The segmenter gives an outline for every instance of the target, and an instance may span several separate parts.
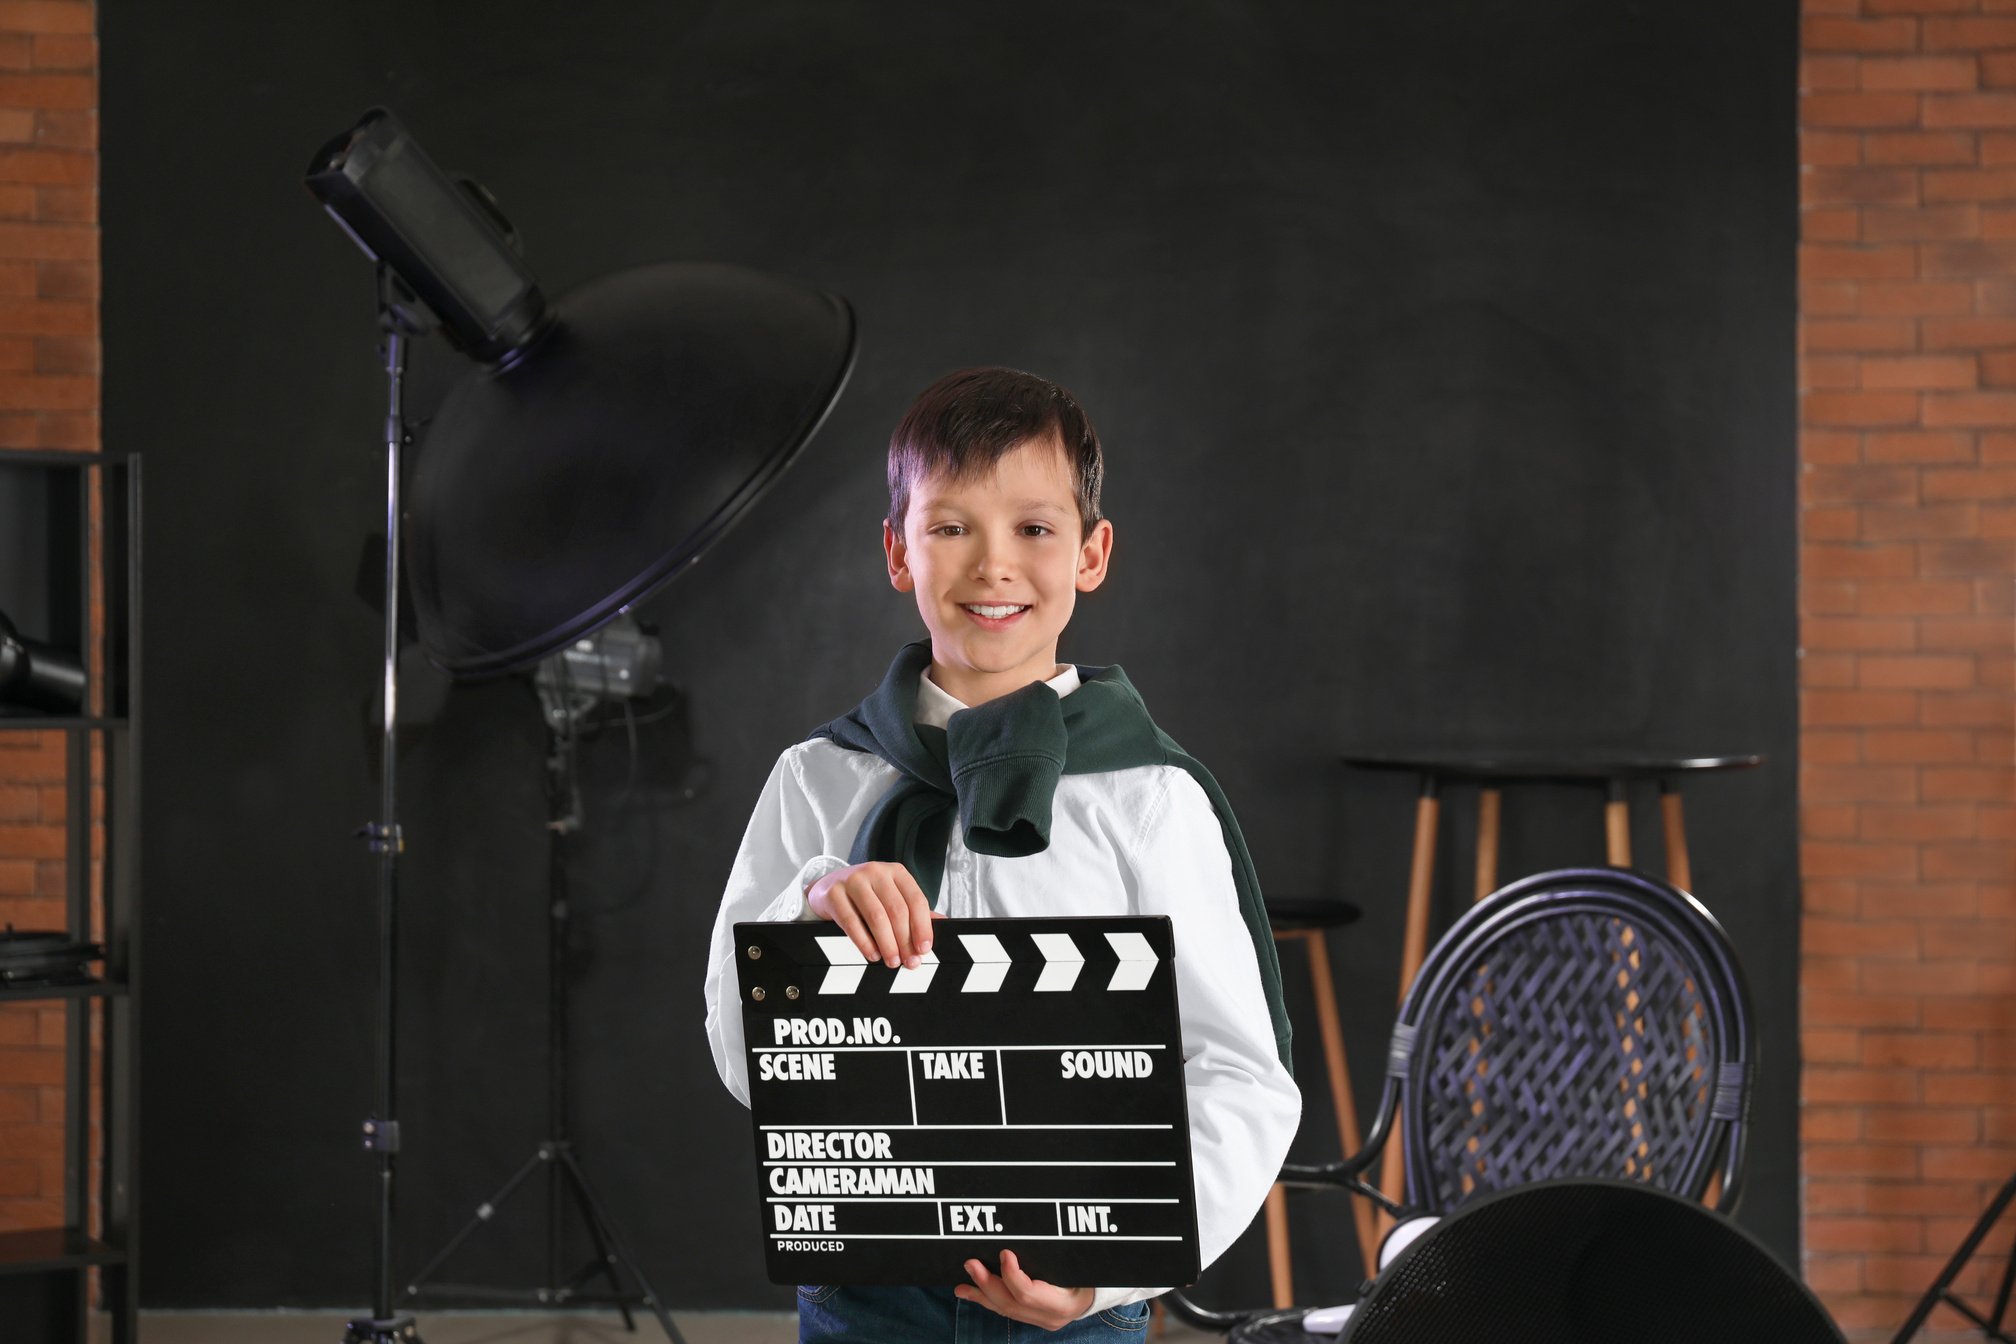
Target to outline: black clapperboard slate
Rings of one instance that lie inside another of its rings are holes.
[[[1171,926],[1167,917],[936,920],[931,958],[915,971],[868,963],[834,923],[738,923],[736,935],[768,1276],[775,1283],[944,1285],[969,1282],[962,1262],[975,1257],[997,1270],[1001,1250],[1013,1248],[1030,1276],[1061,1285],[1175,1285],[1193,1282],[1200,1271]]]

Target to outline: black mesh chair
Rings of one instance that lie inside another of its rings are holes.
[[[1407,1247],[1388,1265],[1337,1335],[1305,1332],[1298,1312],[1256,1319],[1233,1336],[1253,1344],[1306,1344],[1313,1339],[1348,1344],[1646,1344],[1840,1344],[1843,1336],[1808,1289],[1744,1230],[1701,1205],[1633,1180],[1562,1180],[1517,1187],[1475,1197]]]
[[[1688,894],[1628,868],[1555,870],[1517,881],[1473,905],[1434,947],[1408,991],[1392,1036],[1378,1115],[1362,1151],[1325,1167],[1286,1167],[1282,1182],[1296,1188],[1344,1187],[1404,1218],[1445,1215],[1484,1195],[1558,1177],[1615,1178],[1700,1201],[1719,1178],[1715,1207],[1731,1211],[1740,1195],[1753,1048],[1747,991],[1726,937],[1712,915]],[[1404,1147],[1405,1192],[1397,1204],[1362,1178],[1397,1132]]]

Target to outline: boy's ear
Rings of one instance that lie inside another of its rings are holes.
[[[903,537],[885,519],[883,535],[883,543],[889,578],[893,587],[898,591],[909,592],[914,588],[914,581],[907,564],[907,548]]]
[[[1082,543],[1075,586],[1078,591],[1089,592],[1097,588],[1104,580],[1108,571],[1112,547],[1113,532],[1110,520],[1100,519],[1086,535]]]

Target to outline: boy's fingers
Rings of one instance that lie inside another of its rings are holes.
[[[848,899],[843,885],[837,884],[828,891],[827,903],[833,919],[865,957],[874,960],[876,953],[873,939],[864,926],[859,916]]]
[[[1000,1279],[1012,1295],[1019,1299],[1028,1300],[1037,1285],[1021,1268],[1019,1262],[1012,1251],[1004,1249],[1001,1256],[1001,1268]]]
[[[915,952],[920,955],[929,951],[932,943],[930,920],[933,913],[928,900],[917,882],[907,869],[898,867],[896,874],[896,886],[907,907],[910,931]]]
[[[989,1272],[983,1263],[977,1260],[969,1260],[967,1264],[968,1272],[975,1282],[980,1300],[991,1309],[1003,1314],[1013,1305],[1013,1298],[1004,1288],[1000,1279]]]
[[[896,947],[888,916],[879,895],[871,890],[864,893],[857,908],[873,936],[875,947],[868,950],[871,958],[893,964],[896,953]]]
[[[876,876],[876,893],[890,925],[894,956],[907,965],[915,961],[910,952],[910,912],[891,873],[884,872]]]

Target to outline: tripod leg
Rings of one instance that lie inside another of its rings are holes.
[[[544,1145],[518,1169],[490,1199],[479,1206],[471,1218],[407,1284],[404,1296],[412,1297],[417,1295],[419,1288],[454,1252],[471,1235],[494,1216],[495,1212],[540,1165],[551,1160],[552,1154],[549,1146]]]
[[[638,1262],[630,1255],[616,1234],[599,1199],[570,1149],[563,1149],[559,1155],[570,1173],[587,1212],[591,1227],[597,1228],[596,1238],[598,1247],[606,1244],[613,1254],[605,1258],[613,1279],[615,1263],[620,1262],[626,1266],[642,1290],[644,1303],[650,1308],[672,1344],[687,1344],[673,1322],[662,1300],[646,1279]]]
[[[1893,1338],[1892,1344],[1906,1344],[1918,1331],[1941,1300],[1946,1298],[1952,1284],[2016,1195],[2016,1176],[2012,1176],[1991,1202],[1943,1270],[1919,1301],[1911,1315]]]
[[[595,1247],[597,1260],[579,1275],[577,1281],[583,1282],[599,1275],[608,1279],[611,1291],[618,1299],[616,1303],[626,1330],[634,1333],[636,1328],[634,1318],[624,1297],[625,1287],[616,1269],[617,1257],[612,1251],[607,1230],[597,1215],[595,1207],[581,1178],[578,1165],[570,1151],[562,1166],[563,1172],[573,1185],[576,1197],[581,1203],[586,1223]]]
[[[1997,1293],[1991,1317],[1993,1332],[2006,1338],[2003,1327],[2011,1297],[2012,1287],[2016,1287],[2016,1246],[2012,1246]]]

